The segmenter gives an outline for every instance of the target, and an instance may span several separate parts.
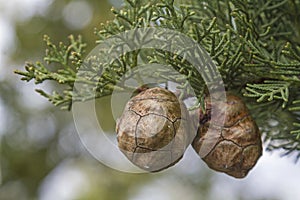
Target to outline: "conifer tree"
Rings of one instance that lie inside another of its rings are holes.
[[[191,38],[207,51],[220,73],[226,89],[242,96],[259,126],[267,145],[267,150],[284,149],[286,154],[296,153],[296,159],[300,158],[300,39],[300,0],[183,0],[179,2],[172,0],[149,1],[137,0],[126,0],[122,9],[111,9],[115,16],[113,20],[101,25],[95,32],[98,38],[96,44],[110,37],[120,33],[138,28],[150,27],[165,28],[179,32]],[[74,91],[73,87],[77,77],[78,70],[83,64],[87,54],[84,39],[80,37],[70,36],[68,44],[54,44],[49,37],[44,37],[47,47],[46,54],[43,62],[27,63],[24,71],[16,71],[24,81],[34,81],[38,84],[48,81],[53,81],[63,86],[62,90],[49,94],[42,90],[36,90],[56,106],[70,110],[74,101],[86,101],[94,97],[99,98],[109,95],[115,90],[126,90],[126,85],[116,85],[122,76],[142,63],[161,63],[170,65],[177,71],[187,77],[200,103],[203,99],[206,88],[203,78],[193,71],[188,62],[182,57],[158,50],[138,50],[127,53],[112,62],[92,64],[94,62],[87,63],[94,69],[82,74],[80,82],[90,86],[93,91]],[[103,74],[98,76],[99,69]]]

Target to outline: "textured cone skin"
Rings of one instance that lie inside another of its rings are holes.
[[[137,166],[147,171],[154,172],[163,170],[175,164],[182,158],[187,146],[191,143],[192,137],[189,135],[188,126],[189,117],[188,112],[184,104],[179,102],[176,96],[168,90],[156,87],[143,91],[132,98],[130,100],[126,105],[123,113],[117,123],[116,128],[118,143],[119,148],[130,161]]]
[[[193,147],[198,154],[206,163],[210,168],[227,174],[236,178],[244,178],[255,165],[257,161],[262,154],[262,145],[261,138],[258,127],[250,115],[246,106],[240,98],[231,94],[227,93],[226,102],[223,102],[216,100],[211,101],[210,97],[205,98],[206,110],[206,115],[202,114],[202,124],[199,127],[197,135],[192,144]],[[223,122],[219,121],[221,115],[225,116],[225,121]],[[214,107],[216,113],[211,113],[211,108]]]

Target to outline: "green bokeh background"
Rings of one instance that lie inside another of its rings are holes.
[[[109,168],[93,158],[81,143],[75,127],[71,112],[60,110],[52,105],[45,99],[34,92],[35,88],[42,88],[49,91],[60,86],[49,83],[37,86],[32,83],[21,82],[18,76],[12,73],[16,69],[22,69],[27,61],[33,61],[42,60],[45,50],[45,45],[43,41],[43,35],[48,34],[54,43],[66,42],[69,34],[82,35],[88,46],[87,52],[96,46],[95,41],[94,29],[113,17],[110,11],[112,5],[120,7],[121,1],[95,0],[54,0],[45,1],[48,5],[45,13],[36,13],[27,18],[18,18],[19,14],[17,10],[12,9],[11,15],[5,15],[4,20],[10,24],[15,35],[13,45],[4,53],[6,60],[0,60],[0,132],[1,144],[0,151],[1,155],[0,160],[1,173],[0,200],[20,200],[35,199],[50,200],[54,199],[61,200],[71,200],[75,199],[90,200],[124,200],[128,199],[135,200],[139,199],[144,200],[156,199],[161,200],[176,200],[183,199],[187,200],[226,199],[230,200],[247,199],[280,199],[280,197],[263,195],[259,196],[250,194],[255,193],[255,185],[247,180],[237,180],[222,174],[216,173],[208,169],[204,163],[195,155],[188,159],[196,159],[191,164],[187,163],[178,165],[162,172],[154,174],[131,174],[122,172]],[[65,7],[75,2],[80,2],[89,5],[92,12],[92,18],[86,26],[76,29],[65,21],[63,15]],[[103,129],[110,134],[114,134],[114,121],[110,111],[110,97],[97,100],[96,108],[102,111],[98,116]],[[217,189],[218,186],[234,184],[236,189],[223,192],[227,187]],[[0,13],[5,13],[7,1],[0,1]],[[253,173],[250,178],[253,182],[263,182]],[[13,0],[16,4],[21,1]],[[253,185],[249,190],[248,185]],[[229,196],[221,196],[225,193]]]

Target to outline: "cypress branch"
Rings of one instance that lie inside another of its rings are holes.
[[[300,159],[299,125],[300,121],[299,113],[300,107],[300,11],[300,0],[219,0],[183,0],[180,4],[171,0],[154,1],[126,0],[124,8],[118,10],[112,9],[115,18],[94,31],[98,39],[95,44],[100,43],[110,37],[122,32],[142,27],[153,27],[166,28],[180,32],[193,39],[207,51],[220,72],[227,90],[233,90],[245,96],[245,100],[249,105],[265,137],[270,139],[269,150],[280,149],[286,150],[286,155],[295,151]],[[71,109],[72,101],[85,101],[95,98],[100,98],[111,94],[113,90],[124,91],[130,88],[121,77],[129,78],[135,74],[138,65],[158,63],[171,67],[186,78],[196,93],[200,107],[206,92],[205,80],[213,78],[206,75],[202,77],[186,59],[191,47],[186,46],[186,51],[173,53],[155,49],[137,50],[123,54],[113,61],[107,61],[105,57],[111,50],[124,45],[126,41],[121,44],[116,44],[101,50],[99,58],[89,58],[83,63],[86,45],[80,37],[70,36],[67,44],[53,44],[48,36],[44,37],[47,47],[44,62],[27,63],[23,71],[14,71],[25,81],[34,81],[38,84],[48,81],[52,81],[64,86],[62,93],[54,91],[51,95],[41,90],[36,91],[55,105],[67,109]],[[160,77],[164,80],[182,80],[182,77],[166,72],[159,71],[152,76]],[[75,80],[85,86],[79,91],[72,91]],[[274,126],[261,123],[269,120],[274,117],[280,124]],[[146,33],[144,38],[136,38],[138,43],[145,44],[150,41]],[[187,82],[182,81],[180,88],[185,91]],[[199,52],[192,52],[193,56],[201,56]],[[256,104],[251,100],[255,98]]]

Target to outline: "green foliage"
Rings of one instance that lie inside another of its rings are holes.
[[[275,99],[279,99],[283,100],[282,107],[285,108],[287,101],[288,103],[289,93],[289,88],[290,84],[289,82],[275,81],[265,81],[261,84],[247,84],[246,90],[250,93],[246,93],[245,96],[250,97],[258,97],[257,102],[261,102],[265,100],[266,98],[268,101],[272,101]]]
[[[261,126],[262,131],[270,141],[269,149],[283,148],[290,152],[296,151],[300,153],[300,120],[299,115],[300,103],[300,0],[226,0],[220,1],[214,0],[210,1],[204,0],[186,0],[178,3],[171,0],[155,1],[149,1],[127,0],[125,7],[119,10],[111,9],[115,16],[114,20],[102,25],[100,29],[95,31],[99,43],[104,40],[119,33],[141,27],[160,27],[178,31],[192,38],[208,52],[221,74],[227,90],[234,90],[245,95],[247,102],[253,104],[250,98],[256,98],[256,103],[252,110],[253,113],[263,113],[256,116],[258,123],[269,119],[271,108],[277,108],[273,111],[280,122],[279,112],[290,119],[285,123],[286,127],[281,127],[280,133],[276,133],[268,127]],[[46,37],[47,49],[45,60],[46,64],[38,63],[34,64],[28,63],[25,68],[26,72],[16,71],[26,81],[34,80],[38,84],[50,79],[66,87],[62,93],[56,92],[50,95],[41,90],[37,91],[47,98],[55,105],[70,109],[72,104],[72,99],[76,101],[85,101],[95,97],[98,98],[109,95],[116,89],[121,90],[129,89],[125,84],[117,84],[124,75],[134,71],[138,65],[148,63],[158,63],[170,65],[177,71],[185,76],[195,91],[200,102],[205,94],[206,88],[203,79],[186,60],[184,56],[179,56],[174,53],[157,50],[137,50],[121,55],[117,60],[100,63],[96,60],[90,59],[82,66],[83,55],[85,46],[80,37],[76,39],[70,36],[70,44],[66,45],[60,44],[56,46]],[[73,91],[73,87],[79,67],[86,69],[78,78],[92,90]],[[168,79],[177,79],[176,75],[168,74]],[[184,91],[187,82],[183,82],[180,88]],[[155,75],[162,77],[167,75],[161,72]],[[109,50],[103,49],[104,52]]]
[[[298,117],[298,122],[294,122],[293,125],[294,125],[296,129],[291,131],[291,134],[296,135],[296,139],[299,140],[300,138],[300,130],[299,115]],[[300,110],[300,100],[296,100],[292,102],[292,106],[289,107],[289,110],[293,112],[295,112],[299,114]]]
[[[17,70],[14,72],[22,76],[21,80],[28,81],[34,80],[36,84],[40,84],[47,80],[51,80],[63,85],[67,87],[63,92],[63,94],[60,94],[54,90],[53,94],[48,94],[42,90],[38,89],[36,91],[46,98],[56,106],[64,106],[61,108],[71,108],[73,86],[76,79],[76,73],[82,62],[82,57],[85,50],[86,44],[82,42],[82,37],[75,38],[71,35],[69,38],[69,44],[65,46],[62,42],[57,46],[51,42],[49,37],[45,35],[44,40],[47,46],[46,53],[44,59],[45,63],[38,62],[34,63],[27,63],[25,67],[26,72]],[[45,64],[50,67],[46,67]]]

